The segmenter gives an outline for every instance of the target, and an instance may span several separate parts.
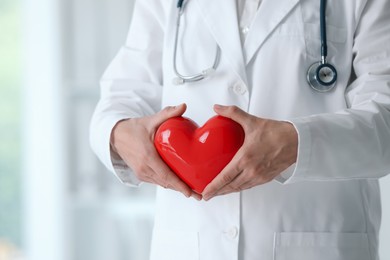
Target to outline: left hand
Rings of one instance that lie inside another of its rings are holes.
[[[235,106],[225,106],[215,105],[214,109],[217,114],[231,119],[237,122],[243,127],[245,134],[245,139],[243,144],[231,161],[221,172],[204,190],[202,194],[204,199],[208,200],[216,196],[223,195],[251,188],[271,181],[283,171],[296,162],[298,146],[298,135],[292,123],[259,118],[247,113]]]

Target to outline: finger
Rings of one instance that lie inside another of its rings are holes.
[[[187,197],[191,196],[193,192],[189,187],[189,186],[184,183],[160,158],[156,157],[155,158],[155,159],[151,161],[151,163],[150,167],[154,170],[156,174],[155,179],[158,180],[161,186],[166,187],[173,189],[182,193]]]
[[[137,177],[143,182],[154,184],[155,184],[159,185],[153,177],[154,177],[155,173],[149,166],[145,166],[143,172],[139,172]]]
[[[164,170],[157,172],[157,175],[163,186],[167,188],[175,190],[182,193],[184,195],[188,198],[192,195],[192,191],[177,175],[170,171]]]
[[[197,193],[193,192],[191,196],[192,197],[198,201],[202,200],[202,195],[201,195]]]
[[[242,174],[238,176],[244,182],[239,182],[237,177],[234,182],[236,182],[229,185],[233,189],[228,189],[224,187],[224,188],[220,190],[216,196],[223,195],[234,192],[234,190],[239,191],[237,190],[241,191],[253,188],[253,187],[265,184],[273,180],[273,178],[261,176],[256,176],[252,174],[252,176],[247,174]],[[243,176],[246,175],[246,177],[241,178],[241,176]]]
[[[253,181],[249,181],[243,184],[242,185],[240,188],[242,191],[245,190],[250,189],[260,184]]]
[[[170,106],[166,107],[155,115],[153,118],[153,123],[158,126],[159,125],[160,125],[164,122],[170,118],[180,116],[184,114],[187,108],[185,103],[184,103],[177,106]]]
[[[233,193],[234,192],[240,192],[254,187],[258,185],[258,184],[253,181],[254,180],[250,180],[242,184],[241,185],[239,188],[231,189],[226,189],[224,188],[219,191],[215,196],[221,196]]]
[[[237,155],[236,155],[230,163],[223,169],[219,175],[217,175],[211,183],[207,185],[202,194],[204,199],[207,201],[208,200],[212,198],[220,190],[225,186],[231,183],[242,171],[238,166],[238,162]]]
[[[238,107],[236,106],[225,106],[216,104],[215,106],[214,104],[214,111],[218,114],[225,117],[229,118],[243,126],[245,126],[250,118],[251,118],[251,115],[247,113]]]
[[[248,178],[247,174],[246,174],[243,172],[240,174],[230,183],[221,188],[214,196],[224,195],[227,194],[237,192],[244,190],[244,185],[245,185],[250,182],[252,182],[252,180]]]
[[[178,182],[175,181],[177,180],[170,180],[170,178],[165,177],[167,173],[165,172],[155,172],[154,177],[154,183],[166,189],[169,189],[174,190],[183,194],[186,198],[193,197],[197,199],[199,197],[193,195],[191,190],[187,190],[184,185],[182,186],[178,183],[181,182],[180,178]]]

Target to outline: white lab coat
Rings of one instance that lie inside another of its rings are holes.
[[[203,81],[178,86],[173,84],[173,52],[176,16],[176,0],[141,0],[136,3],[132,25],[126,42],[103,76],[101,83],[101,97],[91,124],[91,145],[104,164],[128,185],[139,185],[137,178],[109,148],[109,141],[112,128],[119,120],[153,114],[163,107],[184,102],[189,106],[185,116],[192,118],[201,125],[214,114],[212,108],[213,104],[235,105],[256,116],[293,122],[299,134],[299,147],[297,163],[284,172],[276,181],[241,192],[219,197],[207,202],[198,202],[173,191],[157,188],[157,206],[151,253],[151,260],[374,260],[378,259],[378,235],[381,213],[378,179],[390,172],[390,0],[329,0],[327,10],[328,60],[338,69],[338,81],[334,91],[323,94],[313,91],[306,82],[306,73],[311,64],[320,60],[319,0],[264,0],[242,47],[237,22],[235,0],[189,0],[182,21],[182,28],[178,51],[178,68],[184,74],[193,74],[211,66],[214,59],[217,43],[222,51],[221,62],[216,72]]]

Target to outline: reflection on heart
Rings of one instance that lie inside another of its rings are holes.
[[[197,124],[190,119],[183,117],[178,117],[172,118],[163,123],[158,129],[155,136],[154,144],[159,154],[169,167],[192,189],[200,194],[204,189],[221,171],[231,160],[235,154],[242,145],[245,137],[244,132],[241,126],[233,120],[220,116],[215,116],[207,121],[200,129]]]

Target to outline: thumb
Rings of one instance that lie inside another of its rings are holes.
[[[166,107],[155,115],[155,119],[154,123],[157,125],[161,125],[164,122],[170,118],[175,117],[177,117],[183,115],[185,112],[187,107],[185,103],[184,103],[177,106],[168,106]]]
[[[214,104],[214,110],[218,115],[229,118],[243,126],[247,123],[246,122],[250,116],[250,115],[238,107],[236,106],[225,106],[216,104],[215,106]]]

